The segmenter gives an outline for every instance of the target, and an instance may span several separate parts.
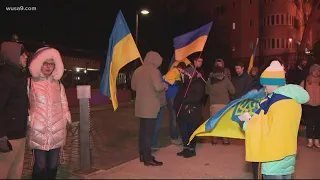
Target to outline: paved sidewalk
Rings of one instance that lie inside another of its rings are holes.
[[[102,171],[95,175],[88,177],[88,179],[168,179],[166,178],[175,179],[252,179],[251,164],[245,162],[244,143],[242,140],[235,140],[230,146],[219,145],[213,146],[209,143],[198,143],[197,156],[192,158],[187,159],[176,156],[176,152],[180,151],[181,147],[173,145],[162,149],[154,155],[156,158],[164,162],[164,165],[159,167],[147,167],[145,166],[136,159],[108,170]],[[310,149],[305,146],[302,138],[299,138],[299,147],[296,168],[296,172],[294,175],[294,179],[320,179],[319,167],[320,151],[319,149]]]

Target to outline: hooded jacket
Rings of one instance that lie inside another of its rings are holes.
[[[230,97],[228,96],[235,94],[235,89],[233,85],[229,79],[225,76],[223,72],[223,68],[221,68],[220,72],[215,72],[215,71],[210,74],[210,76],[207,81],[205,91],[206,89],[206,94],[210,96],[210,104],[228,104],[230,101]]]
[[[24,138],[26,135],[27,124],[28,114],[28,107],[27,84],[26,75],[23,68],[20,64],[20,56],[23,52],[23,45],[15,42],[5,42],[1,44],[1,53],[2,59],[0,63],[1,64],[0,69],[0,138],[6,136],[9,140],[13,139],[17,139]]]
[[[165,90],[165,83],[162,82],[161,74],[158,68],[162,62],[162,58],[157,52],[151,51],[147,53],[147,54],[144,60],[143,65],[136,69],[133,75],[131,82],[131,86],[132,90],[136,91],[135,110],[135,116],[141,118],[149,118],[156,119],[158,114],[160,110],[160,104],[159,93]]]
[[[260,105],[260,109],[256,112],[250,120],[245,122],[243,129],[247,132],[245,133],[246,149],[246,161],[253,162],[262,162],[262,174],[269,175],[288,175],[293,173],[296,158],[297,148],[297,136],[299,128],[302,110],[301,105],[305,103],[309,100],[309,96],[306,90],[297,85],[289,84],[276,89],[270,97]]]
[[[30,106],[30,117],[28,137],[30,148],[35,149],[47,150],[59,148],[64,146],[66,141],[67,130],[66,128],[67,122],[71,123],[71,119],[64,87],[59,81],[63,74],[64,70],[64,66],[60,54],[56,49],[50,48],[40,48],[35,54],[30,65],[30,72],[32,76],[31,81],[28,86],[30,86],[29,92]],[[42,74],[41,69],[44,62],[52,58],[55,64],[55,68],[51,76],[47,78]]]

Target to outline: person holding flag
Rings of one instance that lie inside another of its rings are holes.
[[[183,150],[176,154],[185,158],[189,158],[195,156],[196,156],[196,146],[197,138],[194,138],[188,146],[189,139],[192,134],[198,127],[202,123],[203,119],[202,110],[202,99],[204,96],[205,88],[205,84],[202,79],[202,75],[197,75],[195,71],[199,71],[203,61],[202,58],[198,58],[193,61],[193,67],[191,66],[184,71],[185,74],[182,77],[182,84],[179,89],[177,95],[174,100],[174,108],[177,113],[177,121],[179,125],[182,136],[183,144]]]

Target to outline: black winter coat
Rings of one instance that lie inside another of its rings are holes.
[[[7,136],[9,140],[12,139],[18,139],[26,137],[27,124],[28,118],[28,108],[29,104],[27,92],[27,80],[25,74],[21,68],[13,64],[8,64],[0,66],[0,137]]]
[[[180,113],[179,114],[177,118],[178,123],[179,121],[192,122],[199,123],[203,122],[202,108],[203,104],[202,101],[205,94],[205,85],[201,78],[194,77],[190,85],[189,89],[185,98],[184,97],[186,91],[189,83],[189,78],[186,76],[182,77],[185,79],[184,83],[180,85],[179,89],[176,96],[174,100],[174,108],[176,113]],[[180,106],[182,104],[180,112],[179,112]]]

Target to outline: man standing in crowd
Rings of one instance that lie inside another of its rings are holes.
[[[0,141],[0,179],[21,179],[25,149],[25,141],[28,117],[28,107],[27,82],[25,70],[27,62],[27,55],[25,54],[23,45],[15,42],[3,42],[1,45],[2,62],[0,68]]]
[[[238,62],[235,66],[235,69],[237,76],[236,76],[232,78],[232,82],[235,88],[236,92],[235,97],[234,95],[233,99],[237,99],[241,97],[251,90],[253,89],[253,83],[252,79],[249,74],[245,71],[244,70],[244,65],[242,62]]]
[[[162,82],[160,70],[159,72],[158,68],[162,62],[162,57],[156,52],[150,50],[145,57],[143,65],[136,69],[133,75],[131,82],[131,86],[132,90],[136,91],[135,110],[135,116],[140,118],[139,144],[140,156],[140,161],[144,163],[144,165],[149,166],[160,166],[164,163],[155,160],[151,153],[152,140],[154,132],[157,117],[160,110],[160,104],[159,93],[167,89],[168,85]]]

